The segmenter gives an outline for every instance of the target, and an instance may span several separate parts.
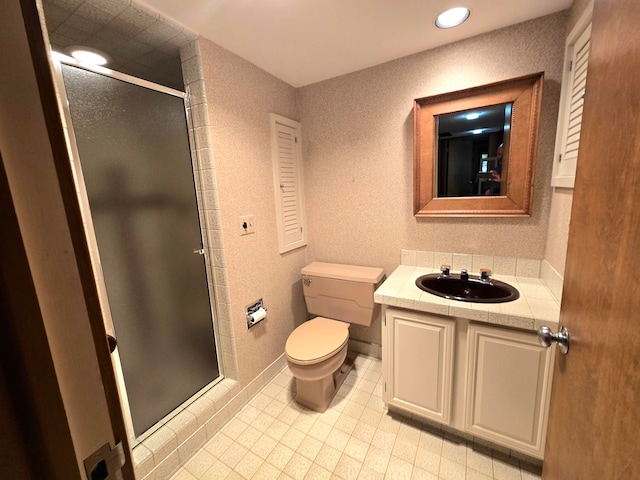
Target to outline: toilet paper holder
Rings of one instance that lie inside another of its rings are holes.
[[[248,329],[254,326],[258,323],[265,319],[267,310],[263,303],[263,299],[260,299],[255,302],[251,304],[246,307],[246,313],[247,327]]]

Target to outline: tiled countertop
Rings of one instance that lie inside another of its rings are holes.
[[[376,303],[412,310],[468,319],[475,321],[508,326],[536,331],[541,326],[557,327],[560,310],[559,304],[540,278],[495,275],[491,278],[511,284],[520,291],[520,298],[514,301],[494,304],[472,303],[446,299],[420,290],[415,284],[415,280],[422,275],[439,272],[439,269],[400,265],[394,271],[375,292],[374,298]]]

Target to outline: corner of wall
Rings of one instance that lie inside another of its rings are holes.
[[[181,48],[181,57],[185,86],[189,101],[187,111],[189,122],[189,134],[194,162],[194,178],[198,200],[200,220],[202,227],[209,290],[212,300],[212,314],[216,331],[216,340],[222,374],[228,378],[237,379],[238,371],[231,311],[231,303],[221,224],[215,165],[213,154],[213,143],[211,137],[211,124],[208,113],[199,41],[199,37],[193,42]]]
[[[541,268],[540,277],[554,297],[560,303],[562,298],[563,284],[564,278],[545,260],[542,263]]]

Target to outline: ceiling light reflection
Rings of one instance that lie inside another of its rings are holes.
[[[70,56],[74,58],[80,62],[89,64],[94,65],[104,65],[109,62],[110,59],[108,55],[98,50],[92,48],[80,46],[75,46],[73,47],[69,47],[66,51]]]

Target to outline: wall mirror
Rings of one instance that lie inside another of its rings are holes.
[[[543,72],[501,82],[414,100],[414,216],[419,217],[442,216],[448,217],[488,216],[531,216],[534,176],[543,79]]]

